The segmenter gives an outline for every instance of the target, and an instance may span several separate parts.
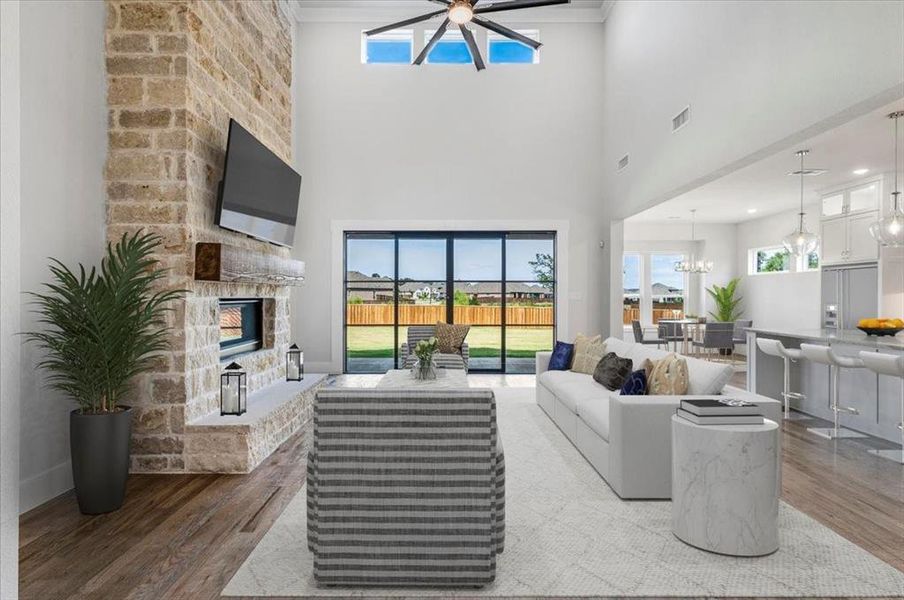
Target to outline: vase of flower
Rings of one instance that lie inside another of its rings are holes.
[[[436,365],[434,359],[434,355],[437,349],[437,342],[434,336],[426,340],[420,340],[415,346],[414,352],[417,360],[412,370],[414,378],[420,380],[432,380],[436,379]]]

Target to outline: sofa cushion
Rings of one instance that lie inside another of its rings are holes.
[[[730,379],[733,372],[731,366],[689,357],[683,357],[687,363],[688,377],[688,389],[687,393],[697,395],[711,395],[720,393]],[[631,343],[617,338],[608,338],[605,342],[606,352],[614,352],[619,356],[625,358],[631,358],[636,368],[640,368],[648,358],[654,363],[666,357],[670,353],[648,345]]]
[[[577,409],[578,417],[592,430],[605,440],[609,442],[609,396],[607,395],[597,398],[592,398],[584,400],[578,404]]]
[[[600,360],[595,369],[593,375],[593,379],[609,390],[616,390],[620,389],[622,385],[631,373],[633,365],[631,358],[620,358],[613,352],[609,352]]]
[[[574,344],[558,341],[557,341],[551,355],[548,365],[548,370],[568,370],[571,364],[574,350]]]
[[[663,395],[670,396],[688,394],[688,368],[685,358],[672,354],[655,363],[647,391],[652,395]]]
[[[721,393],[723,389],[730,379],[733,373],[732,366],[693,358],[688,358],[688,393],[695,395],[712,395]]]
[[[578,333],[576,338],[571,370],[580,373],[592,375],[597,365],[606,352],[605,347],[600,335],[595,336],[591,338]]]
[[[623,396],[642,395],[646,395],[647,391],[647,378],[645,370],[641,369],[632,372],[624,382],[619,393]]]
[[[546,371],[539,376],[538,381],[557,397],[561,403],[567,407],[571,412],[576,412],[577,404],[581,401],[588,399],[607,397],[610,392],[587,375],[570,371]]]

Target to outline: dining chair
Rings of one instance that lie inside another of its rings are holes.
[[[637,320],[632,320],[632,326],[635,343],[646,345],[656,345],[659,349],[663,343],[666,343],[665,340],[659,338],[649,339],[644,339],[644,334],[642,324]]]
[[[681,323],[673,322],[660,322],[658,325],[658,337],[668,344],[670,342],[674,344],[676,353],[678,343],[684,341],[683,328]]]
[[[699,355],[700,351],[705,351],[708,355],[712,355],[715,351],[724,350],[731,350],[734,345],[734,322],[713,322],[706,325],[702,341],[694,341],[693,345]]]

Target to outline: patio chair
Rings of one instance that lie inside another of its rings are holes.
[[[431,325],[408,326],[407,341],[400,344],[400,368],[412,368],[417,358],[414,354],[414,348],[418,341],[429,339],[435,335],[435,326]],[[467,342],[463,342],[461,349],[461,354],[450,354],[436,353],[434,357],[437,367],[449,369],[461,369],[468,370],[469,356],[469,350]]]

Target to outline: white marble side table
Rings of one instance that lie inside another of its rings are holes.
[[[674,535],[688,544],[707,551],[736,556],[760,556],[778,550],[778,514],[781,485],[780,472],[780,430],[778,424],[766,418],[762,425],[697,425],[674,414],[672,418],[672,523]]]

